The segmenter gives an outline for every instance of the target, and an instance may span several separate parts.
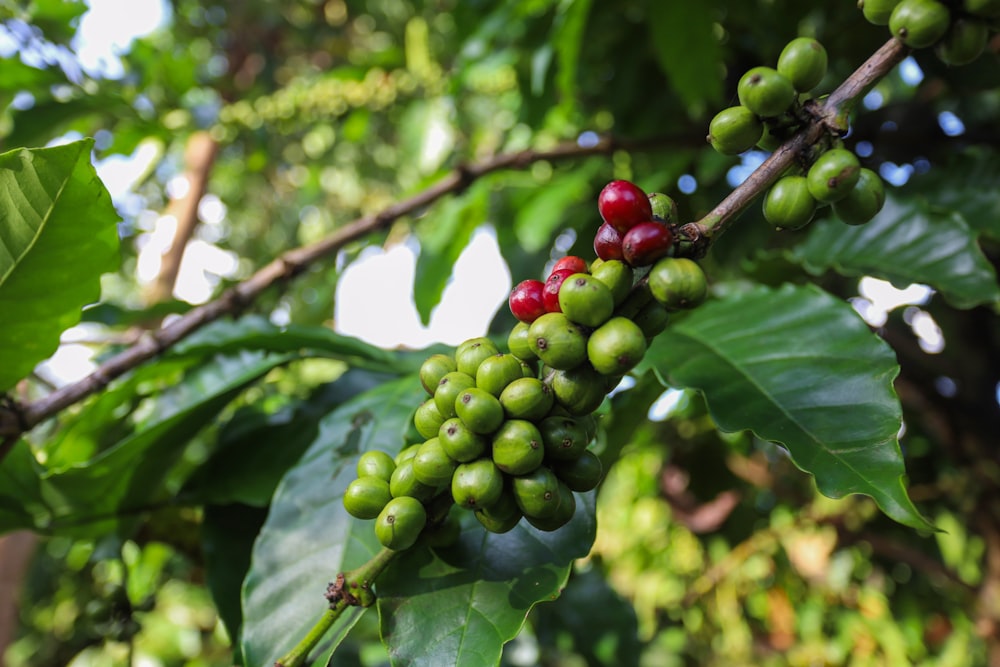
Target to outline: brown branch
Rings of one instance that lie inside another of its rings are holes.
[[[173,217],[176,221],[176,227],[171,245],[162,253],[161,268],[154,282],[150,284],[147,293],[147,301],[152,304],[166,300],[172,295],[185,249],[197,225],[198,219],[198,206],[206,191],[208,178],[219,148],[218,143],[205,131],[193,133],[188,139],[184,154],[185,168],[184,176],[189,186],[184,196],[171,200],[164,215]]]
[[[731,191],[728,196],[700,220],[683,226],[681,232],[694,246],[692,255],[703,256],[712,241],[724,232],[747,207],[788,169],[804,151],[829,134],[840,136],[848,130],[848,115],[855,104],[877,82],[908,55],[909,49],[895,38],[891,38],[821,103],[806,109],[813,119],[806,126],[772,153],[745,181]]]
[[[635,150],[662,146],[676,140],[665,139],[636,142],[624,142],[603,138],[593,144],[564,143],[547,150],[528,150],[498,155],[479,163],[460,166],[426,189],[377,213],[363,216],[343,226],[314,244],[298,247],[282,254],[244,281],[226,291],[216,299],[191,310],[171,323],[143,337],[129,348],[110,358],[89,375],[81,380],[63,387],[32,403],[19,406],[0,406],[0,435],[4,440],[0,447],[0,461],[6,455],[20,435],[81,400],[104,389],[110,382],[166,350],[201,327],[226,315],[239,312],[272,285],[292,278],[304,271],[309,265],[335,253],[346,244],[388,226],[401,217],[417,212],[447,195],[459,192],[479,178],[496,171],[507,169],[522,169],[540,161],[553,161],[609,154],[618,149]]]

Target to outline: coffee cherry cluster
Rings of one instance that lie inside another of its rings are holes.
[[[566,256],[554,264],[545,280],[525,280],[514,287],[509,298],[510,311],[519,320],[507,337],[508,352],[502,352],[490,338],[478,337],[459,344],[453,355],[433,354],[420,367],[419,378],[429,397],[414,411],[413,423],[424,442],[407,446],[395,456],[372,450],[359,457],[356,479],[347,486],[343,499],[346,510],[355,517],[375,520],[375,534],[383,546],[398,551],[412,546],[429,523],[428,509],[435,500],[450,496],[451,506],[471,511],[487,531],[504,534],[524,519],[537,530],[554,531],[569,522],[576,510],[575,493],[595,489],[603,474],[601,461],[589,447],[597,433],[594,413],[606,395],[642,359],[649,341],[666,327],[670,310],[692,308],[706,299],[707,282],[699,266],[691,260],[671,256],[677,205],[665,194],[648,195],[628,181],[613,181],[602,190],[597,203],[603,222],[593,241],[599,258],[590,263],[578,256]],[[650,267],[644,276],[637,276],[639,267]]]
[[[859,0],[858,5],[867,20],[875,25],[886,25],[892,35],[911,48],[918,49],[934,46],[936,54],[941,61],[949,65],[962,65],[974,62],[983,52],[987,45],[991,28],[996,29],[1000,14],[1000,0],[955,0],[943,2],[939,0]]]
[[[739,79],[737,94],[740,104],[721,111],[711,120],[707,140],[720,154],[737,155],[757,146],[765,150],[773,150],[801,127],[804,121],[800,112],[810,92],[822,81],[827,72],[828,57],[825,49],[816,39],[800,37],[786,44],[779,57],[775,68],[762,66],[752,68]]]

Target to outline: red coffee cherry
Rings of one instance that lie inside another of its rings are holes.
[[[652,220],[652,209],[646,193],[633,183],[623,180],[616,180],[607,184],[602,190],[598,198],[598,209],[604,221],[623,234],[636,224]]]
[[[622,235],[613,227],[607,223],[603,223],[598,230],[594,239],[594,249],[597,256],[601,259],[606,261],[623,259],[622,248]]]
[[[573,270],[574,273],[589,273],[589,268],[587,263],[583,258],[576,256],[565,256],[557,261],[551,269],[550,274],[558,270],[569,269]]]
[[[511,312],[518,320],[529,324],[547,311],[544,304],[543,298],[544,282],[532,279],[523,281],[514,287],[509,297],[509,305]]]
[[[561,312],[561,308],[558,301],[558,295],[560,287],[565,279],[576,272],[569,269],[561,269],[551,272],[544,285],[542,297],[546,312]]]
[[[669,228],[659,222],[644,222],[635,226],[624,235],[622,245],[624,260],[634,267],[646,266],[667,255],[673,242],[673,234]]]

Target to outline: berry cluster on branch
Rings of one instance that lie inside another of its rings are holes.
[[[598,209],[603,221],[593,241],[597,258],[589,263],[578,255],[560,258],[544,280],[526,279],[514,287],[507,303],[518,321],[507,337],[508,352],[502,352],[490,338],[476,337],[458,345],[453,355],[433,354],[420,366],[419,378],[429,396],[415,411],[412,423],[424,442],[410,444],[394,456],[382,451],[368,451],[359,458],[356,478],[347,487],[343,500],[347,512],[360,519],[375,519],[375,534],[382,545],[396,551],[410,548],[428,527],[434,539],[445,541],[457,534],[457,521],[450,508],[469,509],[488,532],[507,533],[523,519],[537,530],[554,531],[567,523],[577,510],[574,493],[593,490],[603,477],[602,462],[590,448],[596,433],[595,411],[620,380],[641,361],[650,341],[666,328],[670,311],[697,307],[707,296],[706,276],[695,261],[674,256],[677,207],[671,197],[658,193],[648,195],[630,181],[609,182],[598,197]],[[440,498],[451,499],[443,519],[432,516]]]

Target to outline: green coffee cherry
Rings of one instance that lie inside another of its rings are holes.
[[[944,36],[948,29],[950,20],[950,13],[947,6],[936,0],[902,0],[892,11],[889,22],[889,31],[906,45],[912,48],[923,48],[931,46]]]
[[[759,118],[747,107],[741,105],[724,109],[716,114],[710,123],[707,140],[718,153],[725,155],[737,155],[754,147],[763,135],[764,127]]]
[[[427,518],[426,511],[421,502],[413,498],[404,496],[391,499],[376,519],[375,528],[376,537],[384,547],[397,551],[406,549],[414,544],[426,524]]]
[[[384,480],[388,483],[395,468],[395,463],[392,456],[380,450],[370,450],[361,455],[357,463],[356,469],[358,477],[377,477]]]
[[[586,359],[586,335],[581,327],[573,322],[563,313],[553,312],[541,316],[530,325],[529,340],[535,353],[544,364],[555,369],[568,369],[576,367]]]
[[[532,349],[528,335],[530,327],[528,323],[519,321],[512,329],[508,337],[507,344],[511,354],[523,361],[532,361],[537,360],[537,357]]]
[[[884,183],[877,173],[869,169],[861,168],[859,179],[852,191],[845,197],[832,205],[834,214],[841,220],[850,225],[861,225],[871,220],[882,209],[886,197]]]
[[[591,269],[591,276],[600,281],[610,290],[615,307],[620,305],[627,297],[633,285],[634,279],[634,269],[622,260],[602,260],[600,264]]]
[[[517,475],[529,473],[541,464],[545,453],[541,435],[537,427],[529,421],[516,419],[510,419],[505,421],[493,436],[491,443],[493,461],[500,470],[511,475]]]
[[[828,57],[825,49],[816,39],[801,37],[793,40],[786,45],[779,56],[776,69],[779,73],[787,78],[798,92],[808,92],[820,83],[827,71]]]
[[[543,518],[556,516],[561,498],[559,491],[559,480],[550,468],[543,465],[528,474],[512,478],[513,495],[517,505],[526,517]]]
[[[489,339],[484,337],[477,337],[465,341],[456,348],[455,359],[458,371],[474,377],[480,363],[486,358],[499,353],[498,347]]]
[[[963,0],[962,5],[963,10],[971,15],[987,19],[1000,17],[1000,0]]]
[[[591,438],[582,420],[578,420],[570,417],[552,416],[545,419],[540,423],[538,429],[541,435],[545,451],[545,461],[569,461],[580,457],[586,449]]]
[[[989,37],[989,29],[983,21],[973,18],[957,17],[952,22],[947,33],[935,47],[935,52],[939,59],[946,64],[954,66],[964,65],[973,62],[982,54],[986,47]]]
[[[419,448],[420,444],[415,444],[404,447],[394,458],[394,462],[397,468],[403,463],[412,459]]]
[[[796,101],[796,92],[791,82],[785,77],[772,68],[760,66],[751,69],[742,76],[738,84],[737,92],[740,103],[758,116],[767,118],[777,116],[787,110]]]
[[[471,431],[481,434],[489,434],[496,430],[502,423],[504,419],[504,410],[497,397],[481,389],[473,387],[465,390],[456,398],[455,408],[458,416]]]
[[[616,309],[614,315],[632,318],[644,307],[654,299],[646,281],[639,281],[635,285],[626,298]]]
[[[453,358],[444,354],[433,354],[424,361],[419,370],[419,377],[422,385],[429,395],[433,396],[441,379],[448,373],[458,370],[456,364]]]
[[[549,386],[534,377],[523,377],[511,383],[504,389],[499,398],[501,404],[507,417],[514,419],[525,419],[531,421],[537,421],[547,415],[554,403],[554,396]]]
[[[798,229],[805,226],[813,219],[817,206],[817,202],[810,192],[806,176],[791,175],[780,178],[768,191],[763,202],[763,213],[766,220],[772,225],[781,229]]]
[[[632,320],[622,317],[615,317],[605,323],[592,332],[588,340],[587,347],[588,359],[595,370],[602,375],[611,376],[622,376],[639,363],[646,351],[646,342],[644,332]]]
[[[586,415],[597,409],[602,403],[607,392],[605,385],[607,378],[601,375],[588,364],[582,364],[574,369],[554,371],[551,376],[550,385],[554,395],[556,403],[572,416]]]
[[[474,377],[462,372],[456,371],[448,373],[442,377],[434,394],[434,401],[441,416],[446,419],[456,416],[455,401],[464,390],[476,386]]]
[[[470,430],[460,418],[456,417],[445,421],[438,432],[438,438],[446,454],[452,459],[459,462],[466,462],[474,460],[485,453],[488,445],[488,439],[481,435]]]
[[[842,148],[833,148],[820,155],[809,169],[806,177],[809,191],[818,202],[832,203],[846,196],[853,188],[858,180],[861,167],[857,157],[849,150]]]
[[[654,300],[645,306],[631,319],[641,330],[648,341],[654,338],[665,330],[669,321],[669,313],[664,305]]]
[[[673,198],[663,193],[656,192],[648,194],[649,200],[654,219],[668,225],[676,224],[679,220],[679,216],[677,204]]]
[[[417,409],[414,415],[414,424],[417,431],[423,438],[435,437],[441,425],[445,420],[438,409],[435,401],[432,397],[420,405]]]
[[[480,364],[476,374],[476,387],[484,390],[493,395],[498,397],[506,386],[515,380],[525,377],[518,358],[511,354],[498,354],[486,358]]]
[[[432,487],[439,488],[449,483],[454,472],[457,467],[458,462],[447,455],[438,437],[434,437],[423,443],[419,448],[411,463],[415,477],[420,482]]]
[[[571,489],[577,492],[586,492],[594,488],[599,484],[603,474],[603,467],[599,458],[591,450],[586,450],[575,460],[558,462],[553,464],[552,468],[557,477]]]
[[[892,12],[901,0],[859,0],[858,6],[862,11],[867,21],[876,25],[888,25]]]
[[[615,307],[614,296],[604,282],[589,274],[578,273],[569,276],[563,281],[558,293],[558,300],[561,311],[572,322],[589,327],[598,327],[610,317]]]
[[[707,298],[707,280],[703,271],[697,263],[687,258],[663,258],[655,264],[648,275],[648,286],[654,298],[669,309],[690,309],[699,305]]]
[[[375,519],[392,498],[388,482],[378,477],[370,476],[356,478],[350,482],[344,492],[343,503],[347,512],[358,519]]]
[[[537,529],[548,532],[554,531],[565,525],[573,518],[576,508],[576,500],[572,492],[567,485],[560,483],[558,487],[559,504],[555,513],[548,517],[525,516],[527,522]]]
[[[475,511],[476,518],[490,532],[499,534],[509,532],[518,524],[523,515],[515,500],[511,489],[505,489],[498,500],[491,506]]]
[[[490,458],[482,458],[466,463],[459,464],[451,480],[451,491],[455,504],[466,509],[476,510],[489,507],[497,502],[500,498],[504,488],[504,475]]]
[[[421,447],[417,445],[415,449],[414,455],[407,460],[397,464],[389,483],[390,492],[393,498],[410,496],[422,501],[430,500],[437,492],[437,487],[425,484],[417,479],[413,466],[416,455]]]

